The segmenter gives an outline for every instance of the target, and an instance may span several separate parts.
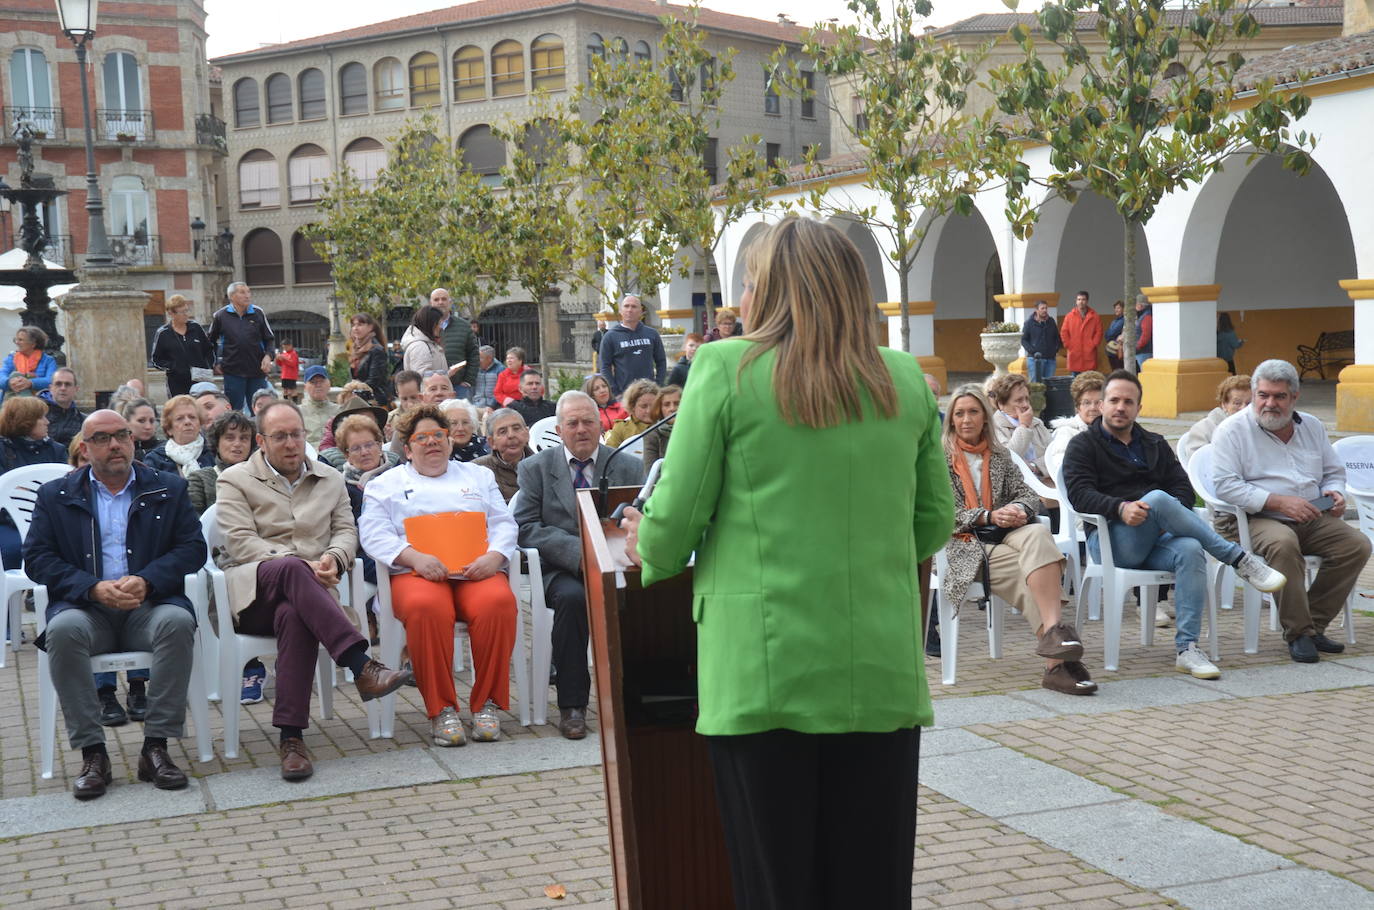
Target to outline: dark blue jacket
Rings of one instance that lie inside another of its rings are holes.
[[[1047,359],[1055,357],[1061,346],[1061,342],[1056,321],[1052,316],[1042,323],[1032,314],[1024,323],[1022,335],[1022,346],[1029,355]]]
[[[48,619],[67,609],[86,608],[96,603],[87,595],[102,578],[100,531],[90,483],[90,467],[85,467],[41,486],[23,549],[24,566],[30,578],[49,589]],[[126,536],[128,572],[144,578],[149,584],[148,602],[172,603],[194,611],[184,592],[184,577],[205,565],[207,551],[198,519],[190,503],[184,479],[134,463],[133,501]]]
[[[165,442],[148,452],[141,459],[146,466],[155,470],[180,476],[180,468],[166,452]],[[200,468],[215,467],[215,454],[207,441],[203,447],[197,461]]]

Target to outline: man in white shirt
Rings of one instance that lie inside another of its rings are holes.
[[[1290,581],[1275,595],[1286,642],[1293,660],[1306,663],[1317,662],[1320,652],[1341,653],[1345,647],[1324,634],[1329,623],[1341,611],[1372,551],[1369,539],[1342,519],[1345,507],[1345,471],[1317,417],[1296,410],[1300,384],[1296,369],[1287,361],[1272,359],[1260,364],[1253,373],[1253,405],[1224,420],[1213,437],[1215,490],[1219,498],[1248,512],[1253,549]],[[1320,556],[1322,565],[1311,586],[1306,588],[1304,555]],[[1235,539],[1235,522],[1227,517],[1218,522],[1218,531]]]

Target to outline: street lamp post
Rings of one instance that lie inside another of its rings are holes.
[[[86,268],[113,266],[113,258],[103,219],[103,206],[97,178],[94,153],[94,137],[86,65],[88,43],[95,33],[98,0],[55,0],[62,31],[74,44],[79,68],[84,122],[84,132],[87,172],[87,196],[88,228]]]

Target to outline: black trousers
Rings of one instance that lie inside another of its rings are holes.
[[[584,708],[589,704],[590,676],[587,664],[587,651],[589,632],[584,586],[581,579],[561,571],[546,583],[546,606],[554,610],[555,615],[552,630],[552,662],[556,672],[557,703],[559,708]]]
[[[708,737],[737,910],[906,910],[910,907],[915,839],[920,728],[882,733],[806,734],[784,729],[749,735]]]

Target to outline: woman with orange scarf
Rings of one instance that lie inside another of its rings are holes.
[[[1048,528],[1035,519],[1040,503],[995,437],[991,406],[978,385],[964,385],[954,392],[944,420],[943,442],[955,498],[955,534],[946,547],[949,567],[941,581],[940,596],[953,605],[962,604],[969,585],[986,577],[992,594],[1012,604],[1025,616],[1038,641],[1035,653],[1047,661],[1042,687],[1067,694],[1090,695],[1098,689],[1081,661],[1084,648],[1075,628],[1061,617],[1061,580],[1064,561]]]
[[[0,401],[7,395],[32,396],[48,388],[53,374],[57,368],[56,360],[44,351],[48,338],[42,330],[32,326],[23,326],[17,330],[14,339],[16,350],[6,358],[0,369]]]

